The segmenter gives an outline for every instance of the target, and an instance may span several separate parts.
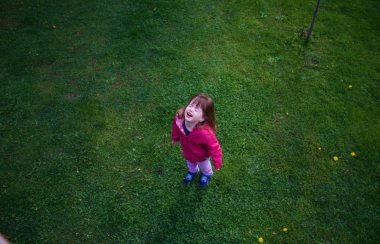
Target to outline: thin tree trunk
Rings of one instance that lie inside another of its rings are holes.
[[[310,26],[307,33],[306,40],[305,42],[307,43],[309,40],[309,39],[311,36],[314,25],[315,20],[319,9],[320,4],[320,0],[318,0],[317,3],[313,16]]]

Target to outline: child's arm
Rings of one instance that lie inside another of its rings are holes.
[[[222,150],[218,141],[214,133],[210,131],[206,134],[207,144],[207,146],[214,165],[215,170],[218,171],[222,166]]]
[[[177,116],[173,119],[172,126],[172,143],[173,145],[177,143],[180,139],[180,131],[177,125],[176,124],[176,120]]]

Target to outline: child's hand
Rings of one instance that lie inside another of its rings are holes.
[[[173,140],[172,141],[172,145],[175,146],[178,142]]]

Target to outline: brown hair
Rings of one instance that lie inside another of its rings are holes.
[[[184,111],[187,106],[194,100],[195,106],[199,107],[202,109],[204,118],[204,122],[200,123],[200,127],[206,124],[210,127],[216,132],[217,127],[216,123],[215,114],[215,109],[213,100],[208,96],[204,94],[198,94],[200,95],[193,96],[188,103],[188,105],[184,108],[180,108],[177,112],[177,113],[180,118],[184,118]]]

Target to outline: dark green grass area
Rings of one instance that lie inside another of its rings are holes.
[[[0,232],[13,243],[93,242],[162,243],[252,243],[262,236],[267,243],[372,243],[379,242],[380,122],[380,2],[375,0],[322,1],[312,38],[308,45],[304,45],[301,33],[309,25],[316,1],[80,1],[7,1],[0,2],[0,160]],[[185,105],[191,96],[201,92],[209,94],[215,101],[219,128],[217,134],[224,152],[224,166],[214,176],[208,189],[200,190],[196,183],[188,187],[181,185],[186,167],[179,148],[171,147],[171,123],[176,109]]]

